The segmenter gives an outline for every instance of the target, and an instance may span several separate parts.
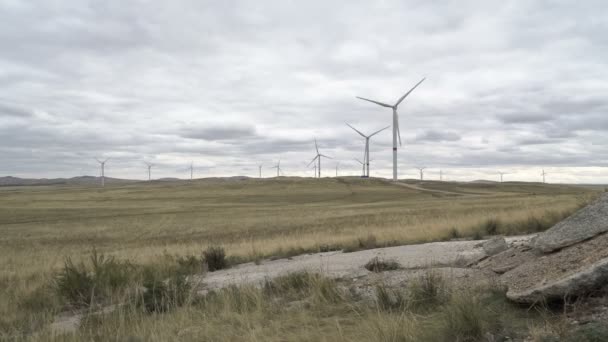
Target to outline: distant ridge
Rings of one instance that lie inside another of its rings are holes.
[[[6,176],[4,177],[0,177],[0,186],[34,186],[57,185],[95,185],[100,184],[100,177],[88,176],[81,176],[69,178],[58,178],[46,179],[48,178],[34,179],[22,178],[10,176]],[[138,180],[132,180],[115,178],[105,177],[106,184],[121,184],[139,182]]]

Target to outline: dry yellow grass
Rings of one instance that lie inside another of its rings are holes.
[[[208,245],[223,245],[228,254],[246,259],[339,247],[357,248],[358,240],[369,241],[372,234],[377,245],[392,245],[446,239],[455,228],[461,235],[470,235],[489,219],[497,219],[510,230],[517,231],[517,226],[530,218],[543,219],[555,213],[570,212],[594,194],[591,190],[568,186],[508,183],[502,184],[480,184],[426,183],[431,187],[462,193],[462,197],[441,195],[399,187],[383,180],[331,179],[202,180],[193,182],[145,183],[103,189],[79,187],[37,187],[0,189],[0,287],[8,289],[0,298],[0,315],[4,316],[5,325],[15,321],[21,297],[40,287],[63,262],[68,255],[76,259],[87,256],[93,247],[104,253],[142,263],[153,262],[163,254],[198,255]]]

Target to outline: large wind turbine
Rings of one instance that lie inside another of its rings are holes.
[[[143,163],[147,166],[148,170],[148,181],[151,181],[151,168],[155,165],[147,162],[145,162]]]
[[[280,175],[281,170],[282,171],[280,167],[280,160],[278,160],[278,162],[276,166],[270,167],[272,168],[276,168],[277,170],[277,177],[281,176]]]
[[[364,176],[365,176],[369,177],[370,173],[369,170],[369,166],[370,162],[369,157],[370,153],[369,152],[369,141],[371,137],[390,127],[390,126],[385,127],[369,135],[366,135],[361,132],[352,126],[350,124],[346,123],[348,126],[360,135],[365,138],[364,162],[365,163],[364,168]]]
[[[109,158],[107,158],[104,160],[103,161],[96,158],[94,159],[100,164],[101,168],[101,186],[104,187],[105,185],[105,164]]]
[[[397,181],[398,176],[397,173],[397,138],[401,146],[401,141],[399,125],[397,110],[400,103],[417,87],[426,79],[424,78],[415,85],[415,86],[406,93],[393,105],[391,105],[373,100],[361,97],[356,97],[362,100],[374,103],[383,107],[392,108],[393,114],[393,176],[393,181]]]
[[[321,158],[323,157],[327,158],[332,159],[331,157],[321,154],[319,151],[317,143],[316,138],[314,139],[315,143],[316,155],[313,159],[308,165],[309,165],[315,162],[316,159],[318,162],[318,166],[317,170],[318,174],[318,178],[321,178]]]

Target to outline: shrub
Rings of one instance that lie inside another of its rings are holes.
[[[203,253],[203,259],[207,266],[210,272],[227,268],[228,264],[226,258],[225,251],[223,247],[215,246],[209,246]]]
[[[393,312],[396,311],[401,311],[405,310],[408,306],[408,299],[402,292],[397,289],[393,289],[385,286],[386,285],[377,285],[375,291],[376,299],[376,303],[379,309],[383,311]]]
[[[165,312],[173,308],[181,306],[189,300],[191,293],[191,286],[186,280],[185,276],[181,275],[177,275],[167,280],[163,281],[158,279],[151,278],[144,281],[143,285],[144,289],[139,299],[138,304],[147,312]]]
[[[498,219],[494,218],[490,218],[485,221],[482,225],[483,231],[488,235],[495,235],[497,234],[499,230],[500,222]]]
[[[55,281],[57,291],[59,295],[65,299],[71,304],[75,306],[87,306],[92,302],[92,298],[94,294],[94,282],[93,278],[86,269],[85,265],[81,263],[77,265],[72,262],[71,258],[66,258],[63,269],[57,274]]]
[[[176,273],[181,275],[185,275],[198,274],[205,273],[207,267],[205,262],[201,258],[197,258],[196,256],[191,255],[189,256],[185,256],[179,257],[175,260],[177,265]]]
[[[449,239],[457,239],[462,237],[462,236],[459,231],[456,227],[453,227],[449,230],[448,235]]]
[[[102,254],[98,254],[96,250],[93,250],[90,260],[90,269],[82,262],[76,265],[69,257],[65,260],[63,269],[55,276],[54,282],[55,288],[59,295],[66,300],[72,305],[78,307],[85,307],[112,297],[117,291],[126,288],[134,273],[134,268],[130,263],[117,261],[111,257],[107,257]]]
[[[413,308],[425,308],[446,302],[449,298],[449,294],[446,283],[442,276],[438,273],[432,270],[426,270],[424,273],[410,283],[408,287],[408,298]]]
[[[496,314],[487,309],[480,299],[476,295],[470,294],[461,294],[452,298],[450,302],[443,308],[441,316],[442,327],[441,332],[443,336],[443,340],[450,341],[479,341],[488,332],[498,330],[500,326],[500,319]]]
[[[384,260],[376,256],[363,266],[369,271],[378,273],[385,271],[396,270],[400,268],[400,264],[393,260]]]

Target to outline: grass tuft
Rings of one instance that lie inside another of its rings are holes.
[[[394,260],[385,260],[380,258],[376,256],[366,263],[364,266],[369,271],[377,273],[387,271],[397,270],[401,268],[400,264]]]
[[[224,248],[219,246],[209,246],[203,253],[203,259],[209,269],[207,270],[211,272],[224,269],[228,267],[228,263],[226,258],[226,254]]]

